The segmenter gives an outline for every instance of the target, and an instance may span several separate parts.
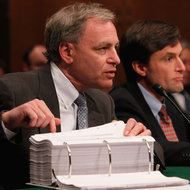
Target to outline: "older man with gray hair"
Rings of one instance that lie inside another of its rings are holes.
[[[2,113],[2,126],[0,129],[0,137],[14,143],[23,145],[27,156],[29,148],[29,137],[34,134],[61,131],[61,132],[83,128],[90,127],[107,123],[117,119],[114,110],[114,104],[112,98],[108,95],[97,89],[108,88],[112,87],[114,75],[115,77],[116,67],[120,62],[117,52],[119,42],[115,26],[114,25],[115,16],[110,10],[103,8],[100,4],[92,3],[88,4],[82,3],[77,3],[63,8],[48,19],[45,30],[45,43],[47,51],[46,54],[49,63],[39,70],[22,73],[16,73],[7,75],[0,79],[0,110],[10,110]],[[131,118],[128,121],[124,133],[126,135],[150,135],[151,133],[144,125]],[[19,171],[17,171],[18,181],[23,180],[19,178]],[[7,168],[8,175],[12,172]],[[11,181],[9,176],[8,180]]]

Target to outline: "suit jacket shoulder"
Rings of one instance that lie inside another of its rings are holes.
[[[54,115],[56,117],[60,117],[58,101],[53,81],[50,70],[50,65],[48,64],[41,68],[41,69],[29,72],[24,72],[12,73],[5,75],[4,76],[0,78],[0,111],[7,110],[9,110],[15,107],[25,103],[34,99],[39,99],[43,100]],[[27,139],[29,135],[39,132],[35,129],[33,130],[23,130],[21,131],[25,133],[22,136]],[[41,130],[41,132],[49,132],[49,128],[47,127],[39,130]],[[58,131],[60,131],[60,127],[57,127]]]
[[[59,110],[56,110],[55,107],[58,107],[58,101],[53,80],[51,75],[49,63],[42,68],[38,70],[27,72],[10,73],[0,78],[0,111],[6,109],[10,109],[17,106],[29,101],[35,99],[35,98],[44,100],[47,105],[51,111],[55,114],[56,117],[59,117]]]

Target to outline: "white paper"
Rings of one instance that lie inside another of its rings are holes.
[[[63,188],[63,187],[66,188],[66,186],[73,185],[73,186],[83,190],[107,189],[120,189],[141,188],[156,187],[173,186],[186,185],[188,184],[188,180],[183,179],[176,177],[167,177],[162,174],[158,171],[150,172],[152,173],[144,172],[133,173],[115,174],[110,175],[112,176],[104,175],[79,175],[71,176],[69,179],[68,176],[57,176],[57,181],[59,186]]]

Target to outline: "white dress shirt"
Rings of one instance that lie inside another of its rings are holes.
[[[172,93],[173,96],[176,101],[179,105],[181,109],[185,112],[186,112],[185,98],[183,94],[181,93]]]
[[[76,129],[77,113],[77,106],[74,102],[78,96],[80,94],[79,93],[73,85],[66,77],[63,73],[57,66],[56,64],[52,63],[51,64],[51,71],[55,87],[59,103],[60,114],[61,122],[61,131],[69,131],[75,129]]]

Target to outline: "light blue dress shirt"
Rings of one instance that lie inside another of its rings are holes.
[[[141,93],[142,91],[143,96],[145,99],[152,112],[156,119],[157,119],[158,123],[160,123],[160,119],[159,112],[160,111],[163,104],[157,99],[152,95],[139,83],[136,84],[139,86]]]

